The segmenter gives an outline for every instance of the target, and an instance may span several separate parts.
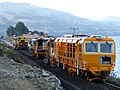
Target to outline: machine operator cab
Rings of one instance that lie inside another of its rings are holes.
[[[82,53],[81,59],[84,65],[84,68],[82,68],[86,70],[87,68],[95,75],[101,74],[102,72],[100,71],[103,71],[107,73],[110,71],[112,71],[114,69],[116,57],[116,48],[114,40],[111,38],[99,36],[94,35],[94,36],[92,35],[91,37],[87,38],[84,39],[84,41],[80,41],[79,43],[80,47],[80,53]]]
[[[39,56],[43,56],[44,58],[48,57],[49,50],[49,46],[50,44],[49,43],[51,39],[51,37],[47,37],[49,38],[38,38],[35,42],[35,46],[33,52],[36,58],[39,58]]]
[[[27,49],[28,47],[28,43],[27,38],[23,35],[20,36],[15,39],[16,44],[15,45],[15,49]]]

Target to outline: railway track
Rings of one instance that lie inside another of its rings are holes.
[[[81,77],[75,76],[71,76],[70,73],[65,71],[60,68],[53,68],[48,65],[45,64],[43,60],[37,59],[36,59],[32,56],[31,52],[26,50],[26,51],[21,50],[17,50],[19,53],[27,57],[27,59],[28,57],[30,61],[26,62],[28,64],[33,65],[31,66],[36,66],[47,70],[51,72],[55,75],[60,79],[62,84],[65,89],[66,90],[120,90],[120,89],[119,85],[118,87],[114,85],[110,84],[107,83],[109,82],[89,82],[80,78]],[[32,62],[34,62],[34,65],[33,64]]]
[[[108,82],[103,82],[106,84],[113,87],[118,88],[116,89],[120,90],[120,86],[116,85],[113,84]]]

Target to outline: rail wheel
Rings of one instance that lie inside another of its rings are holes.
[[[17,44],[15,47],[15,50],[17,50]]]
[[[89,72],[85,71],[83,73],[83,79],[88,80],[89,80],[88,73]]]
[[[48,58],[48,63],[46,64],[50,65],[50,58]]]

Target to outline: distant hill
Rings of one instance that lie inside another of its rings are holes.
[[[5,2],[7,3],[1,3],[0,6],[0,35],[6,34],[5,33],[6,29],[11,25],[15,26],[17,22],[21,21],[22,22],[27,26],[29,30],[33,31],[34,30],[42,31],[51,35],[55,35],[72,34],[73,32],[74,31],[70,29],[70,27],[72,28],[74,27],[79,28],[79,29],[75,31],[77,33],[93,35],[93,34],[108,35],[120,35],[120,22],[110,21],[93,21],[83,18],[74,16],[71,14],[55,10],[47,9],[48,8],[43,8],[32,6],[29,4],[21,3],[23,4],[13,3]]]
[[[110,17],[106,17],[99,19],[99,21],[103,21],[116,22],[120,22],[120,17],[114,16],[108,16]]]

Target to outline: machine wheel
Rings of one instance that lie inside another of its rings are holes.
[[[88,80],[88,73],[89,72],[85,71],[83,73],[83,79]]]

